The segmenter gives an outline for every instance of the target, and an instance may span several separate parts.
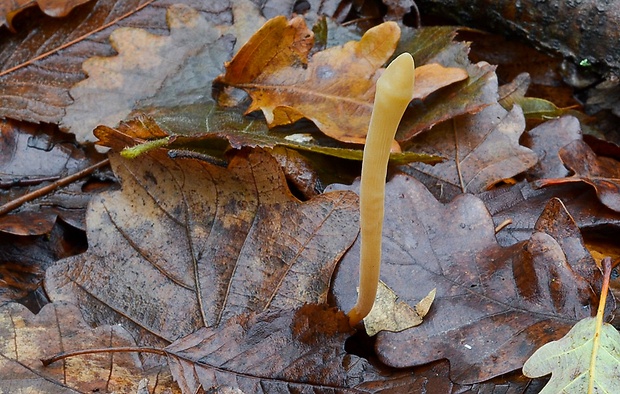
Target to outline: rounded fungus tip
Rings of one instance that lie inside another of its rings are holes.
[[[356,305],[347,313],[351,326],[357,325],[372,309],[376,296],[379,278],[381,259],[381,244],[384,210],[385,184],[390,151],[398,126],[406,108],[413,96],[414,80],[414,61],[410,53],[403,53],[391,62],[377,81],[375,99],[363,155],[360,191],[360,232],[361,240],[359,289]]]

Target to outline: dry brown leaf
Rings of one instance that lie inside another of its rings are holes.
[[[87,349],[135,346],[135,342],[124,328],[118,325],[92,328],[85,322],[78,307],[70,304],[56,303],[46,305],[36,316],[19,304],[12,303],[0,307],[0,331],[3,339],[0,343],[0,391],[7,393],[27,392],[32,394],[91,392],[111,392],[126,393],[135,392],[141,379],[148,378],[149,382],[148,387],[150,393],[179,393],[178,386],[172,381],[170,372],[165,366],[152,369],[143,364],[135,352],[93,354],[73,357],[44,367],[41,360],[61,353]]]
[[[328,393],[334,392],[393,393],[422,392],[417,389],[428,385],[449,390],[442,393],[449,393],[453,386],[447,377],[446,368],[441,371],[425,370],[415,371],[408,369],[391,371],[377,368],[367,360],[345,351],[344,343],[352,333],[347,317],[340,311],[321,305],[310,304],[296,309],[237,316],[216,329],[203,329],[170,345],[166,350],[170,354],[171,368],[185,393],[195,393],[201,387],[212,387],[222,390],[239,390],[244,393],[276,393],[305,392]]]
[[[620,213],[620,162],[612,158],[601,156],[597,156],[591,148],[582,140],[576,140],[560,149],[559,154],[564,165],[573,171],[574,175],[565,178],[547,179],[538,180],[533,183],[538,187],[541,187],[566,183],[579,182],[584,182],[594,187],[600,201],[609,208]]]
[[[601,274],[584,246],[578,229],[559,200],[553,200],[537,224],[534,234],[526,241],[507,248],[500,247],[495,238],[494,224],[482,201],[471,195],[462,195],[445,205],[438,202],[422,184],[409,177],[397,174],[386,186],[386,207],[381,278],[405,302],[413,305],[437,287],[437,294],[432,306],[421,325],[398,333],[380,332],[377,337],[376,351],[382,361],[394,367],[419,365],[443,358],[450,359],[452,380],[464,384],[479,382],[520,368],[525,359],[541,344],[561,336],[577,321],[596,310]],[[345,255],[338,267],[332,288],[338,307],[346,311],[355,304],[359,261],[359,239]],[[349,189],[356,190],[360,186],[357,182]]]
[[[442,201],[448,201],[462,193],[480,193],[502,180],[523,172],[537,163],[538,157],[533,151],[518,144],[525,127],[525,121],[521,110],[517,105],[509,112],[503,109],[499,104],[495,104],[474,115],[465,115],[443,123],[412,140],[409,149],[416,152],[433,153],[440,152],[447,160],[433,166],[420,163],[412,163],[405,170],[424,182],[434,195]]]
[[[12,20],[15,16],[29,7],[38,6],[46,15],[54,17],[62,17],[66,16],[76,7],[91,0],[16,0],[14,1],[0,3],[0,26],[5,25],[13,31]]]
[[[95,142],[92,130],[99,124],[114,126],[124,119],[135,109],[147,104],[140,102],[149,99],[148,105],[178,105],[210,100],[210,83],[219,72],[232,47],[229,38],[222,38],[220,32],[196,11],[184,5],[170,6],[167,12],[167,18],[171,34],[164,36],[152,34],[143,29],[129,28],[117,29],[110,36],[110,42],[119,55],[112,57],[93,57],[85,61],[82,67],[89,77],[73,86],[70,92],[74,101],[67,109],[61,125],[76,135],[79,142]]]
[[[245,89],[253,100],[246,113],[261,109],[270,127],[290,124],[302,118],[309,118],[328,136],[346,142],[363,143],[372,111],[376,80],[382,71],[381,67],[392,55],[400,37],[400,28],[392,22],[382,24],[367,31],[359,42],[351,41],[342,46],[330,48],[315,54],[308,60],[308,54],[314,43],[313,34],[300,16],[289,21],[282,17],[277,17],[267,22],[234,57],[227,65],[225,74],[217,78],[214,83],[228,88],[217,97],[221,104],[236,104],[231,87]],[[438,65],[428,65],[416,71],[416,84],[420,84],[420,89],[415,98],[421,98],[442,87],[467,78],[466,70],[459,69],[446,69]]]
[[[203,327],[212,327],[242,312],[263,310],[269,308],[292,308],[310,302],[325,302],[332,269],[357,234],[357,196],[351,192],[325,194],[303,203],[292,197],[277,162],[262,150],[254,153],[243,152],[233,158],[227,169],[192,158],[170,159],[165,149],[151,151],[135,160],[124,160],[115,153],[111,158],[113,169],[122,182],[121,191],[102,194],[92,201],[87,218],[89,249],[85,254],[61,261],[46,271],[46,290],[53,300],[75,300],[83,308],[98,311],[95,316],[104,321],[121,321],[160,343],[177,339]],[[141,123],[126,124],[120,133],[107,128],[107,143],[117,150],[135,142],[123,135],[141,134]]]

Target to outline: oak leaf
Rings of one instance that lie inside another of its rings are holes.
[[[519,144],[519,139],[525,128],[525,120],[519,107],[515,106],[511,111],[506,111],[497,103],[473,115],[465,115],[440,124],[428,132],[418,136],[410,142],[408,150],[430,154],[439,152],[447,160],[434,166],[421,163],[414,163],[403,169],[422,181],[442,201],[448,201],[462,193],[481,193],[502,180],[519,174],[537,163],[538,157],[533,151]]]
[[[568,233],[564,227],[570,220],[555,221],[555,216],[566,217],[567,212],[554,208],[562,203],[554,200],[550,204],[551,213],[542,216],[533,235],[528,240],[507,248],[500,247],[495,238],[493,222],[482,201],[465,193],[446,205],[439,203],[422,184],[408,176],[396,175],[386,186],[386,208],[381,279],[405,302],[413,306],[434,288],[438,290],[432,306],[421,325],[399,333],[382,332],[377,335],[376,351],[383,362],[395,367],[413,366],[444,358],[450,359],[452,381],[464,384],[479,382],[520,368],[525,359],[539,346],[566,333],[575,322],[590,315],[597,303],[595,289],[600,288],[601,274],[586,249],[576,226]],[[355,287],[359,262],[359,239],[345,255],[335,274],[333,290],[338,306],[344,310],[350,309],[356,300]],[[357,183],[351,189],[360,187]]]
[[[56,17],[63,17],[67,15],[76,7],[91,0],[74,0],[66,1],[44,0],[38,0],[34,1],[30,0],[17,0],[19,1],[7,2],[3,2],[0,6],[0,26],[5,25],[11,30],[14,31],[12,20],[16,15],[28,8],[37,5],[39,9],[49,16]]]
[[[77,306],[60,302],[46,305],[36,316],[24,307],[13,302],[0,307],[0,332],[2,336],[0,343],[0,391],[10,393],[22,392],[35,393],[119,392],[135,392],[141,379],[148,378],[150,392],[178,392],[178,388],[171,378],[170,371],[160,367],[151,369],[141,361],[136,353],[102,353],[77,356],[67,360],[60,361],[44,367],[40,360],[62,353],[87,349],[136,346],[128,331],[119,325],[91,328],[84,320]]]
[[[620,163],[615,159],[602,156],[597,156],[587,144],[581,140],[576,140],[560,149],[559,154],[564,165],[573,171],[574,175],[563,178],[537,180],[534,184],[539,187],[575,182],[584,182],[594,187],[599,199],[603,204],[617,212],[620,212]]]
[[[430,385],[449,389],[452,385],[447,377],[446,372],[402,370],[388,371],[374,367],[369,361],[345,351],[344,342],[353,333],[343,312],[321,305],[309,304],[293,310],[269,311],[259,314],[243,314],[229,320],[218,328],[205,328],[177,341],[166,348],[171,364],[171,368],[184,393],[194,393],[201,387],[215,387],[219,389],[240,390],[245,393],[315,392],[361,392],[370,393],[393,392],[410,392],[421,386]]]
[[[392,55],[400,37],[400,30],[396,23],[388,22],[369,29],[358,42],[351,41],[342,46],[330,48],[308,57],[314,43],[313,34],[306,26],[303,18],[297,17],[289,21],[282,17],[276,17],[266,23],[240,50],[226,66],[226,73],[216,79],[214,85],[228,87],[218,98],[220,104],[237,103],[231,97],[231,87],[245,89],[253,100],[246,113],[261,109],[270,127],[290,124],[302,118],[310,118],[326,135],[344,142],[363,143],[372,111],[376,80],[382,71],[381,67]],[[416,86],[420,86],[415,98],[422,98],[439,88],[467,78],[467,74],[464,70],[456,68],[447,69],[438,65],[428,65],[416,70]]]
[[[159,343],[172,341],[203,327],[212,327],[242,312],[263,310],[269,308],[292,308],[311,302],[325,302],[331,274],[335,264],[357,235],[357,196],[350,192],[325,194],[303,203],[292,197],[277,163],[263,151],[252,153],[242,152],[234,157],[226,168],[191,158],[170,159],[165,149],[157,149],[132,160],[123,159],[116,153],[111,156],[113,169],[122,182],[122,190],[102,194],[92,200],[87,217],[89,248],[85,254],[60,261],[48,269],[45,286],[52,300],[73,300],[103,321],[120,321]],[[119,132],[108,128],[108,145],[118,150],[135,143],[129,134],[143,135],[145,131],[139,123],[132,123]]]
[[[4,120],[0,125],[0,190],[0,205],[7,203],[37,188],[48,185],[52,182],[77,172],[106,158],[102,155],[93,154],[88,155],[86,151],[78,146],[65,134],[43,125],[39,126],[11,120]],[[86,207],[90,193],[83,188],[90,179],[87,177],[34,201],[23,204],[19,209],[5,215],[0,215],[0,232],[22,235],[39,235],[49,233],[58,218],[80,229],[85,227],[84,219]],[[107,187],[103,183],[102,188]]]

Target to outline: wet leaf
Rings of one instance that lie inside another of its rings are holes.
[[[217,97],[220,104],[237,103],[232,97],[232,87],[244,89],[252,97],[252,103],[245,113],[261,109],[270,127],[290,124],[302,118],[309,118],[328,136],[344,142],[362,143],[365,139],[374,97],[374,87],[382,66],[392,56],[400,35],[400,30],[396,23],[385,23],[368,30],[358,42],[352,41],[342,46],[333,47],[317,53],[308,59],[308,55],[314,43],[313,34],[306,26],[302,18],[295,18],[290,21],[283,17],[277,17],[267,22],[235,56],[231,62],[227,63],[226,73],[218,78],[214,83],[228,88]],[[446,69],[438,65],[429,65],[416,71],[416,85],[420,86],[416,98],[421,98],[442,87],[464,79],[468,76],[463,69]]]
[[[77,147],[73,139],[51,127],[40,126],[9,120],[0,121],[0,205],[11,201],[61,178],[77,172],[104,159],[106,157]],[[34,201],[24,204],[17,210],[9,214],[0,216],[0,232],[22,235],[39,235],[49,233],[58,218],[76,227],[83,229],[86,206],[91,196],[87,186],[90,178],[86,177]],[[110,188],[111,182],[98,184],[102,189]]]
[[[420,182],[398,174],[387,184],[385,221],[381,278],[405,303],[414,304],[436,287],[437,295],[429,312],[421,325],[399,333],[380,332],[377,336],[376,351],[382,361],[394,367],[418,365],[443,358],[450,359],[452,381],[463,383],[475,383],[518,369],[535,348],[566,333],[575,322],[590,315],[597,302],[595,289],[600,288],[600,272],[586,250],[576,227],[566,232],[571,219],[554,219],[558,214],[557,202],[548,208],[554,213],[543,214],[531,239],[507,248],[498,246],[491,217],[480,200],[470,195],[461,195],[447,205],[440,204]],[[356,242],[343,258],[335,275],[333,290],[339,307],[346,311],[354,304],[359,260],[359,242]]]
[[[46,271],[46,291],[53,300],[74,300],[85,309],[94,310],[101,321],[120,321],[159,343],[176,340],[203,327],[213,327],[240,313],[275,308],[291,309],[309,302],[325,302],[332,269],[357,234],[357,196],[350,192],[328,193],[303,203],[292,197],[277,163],[263,151],[252,153],[242,152],[234,157],[226,168],[191,158],[170,159],[164,149],[151,151],[135,160],[123,159],[116,154],[111,156],[113,168],[122,183],[121,191],[103,193],[91,202],[87,218],[89,249],[85,254],[61,261]],[[124,130],[109,140],[117,151],[133,143]],[[139,135],[145,131],[133,124],[133,131]]]
[[[218,74],[232,47],[230,39],[221,37],[220,32],[196,11],[184,5],[174,5],[167,10],[167,18],[171,34],[164,36],[152,34],[143,29],[127,28],[115,30],[110,36],[110,42],[119,55],[112,57],[93,57],[84,62],[82,67],[89,77],[71,88],[70,93],[74,101],[68,108],[62,122],[63,126],[76,135],[79,141],[95,141],[91,131],[99,124],[114,126],[141,105],[139,101],[149,99],[151,105],[163,106],[167,103],[181,104],[210,100],[210,83]]]
[[[39,0],[35,1],[29,0],[20,0],[22,1],[8,2],[3,2],[0,6],[0,26],[5,25],[13,31],[12,20],[15,16],[27,8],[35,6],[35,5],[48,16],[57,17],[62,17],[66,16],[76,7],[91,0],[72,0],[68,1],[46,0]]]
[[[526,181],[510,186],[496,189],[477,195],[484,201],[487,208],[492,215],[496,226],[509,219],[512,223],[495,235],[502,246],[508,246],[530,238],[534,230],[535,224],[548,201],[554,198],[560,198],[581,231],[592,233],[600,229],[607,229],[613,231],[620,229],[620,214],[608,208],[598,201],[592,188],[585,185],[561,185],[535,190]]]
[[[215,156],[221,156],[223,152],[229,145],[234,148],[253,147],[273,148],[278,146],[350,160],[361,161],[363,154],[362,149],[356,149],[349,145],[334,143],[334,140],[324,136],[315,128],[310,126],[269,130],[262,120],[249,116],[245,116],[237,110],[231,108],[225,109],[212,102],[180,107],[149,109],[147,114],[152,117],[167,130],[175,131],[167,147],[174,149],[186,149],[205,153]],[[420,161],[431,164],[441,162],[442,158],[435,155],[419,154],[415,152],[400,152],[391,154],[391,162],[398,164],[405,164],[414,161]],[[301,134],[304,138],[296,138]]]
[[[104,348],[128,346],[136,346],[130,335],[121,325],[92,328],[84,321],[78,307],[63,303],[48,304],[36,316],[19,304],[12,303],[0,307],[0,329],[3,339],[0,343],[0,384],[3,392],[54,393],[100,392],[134,392],[143,376],[149,379],[149,392],[161,393],[166,392],[179,392],[170,375],[170,371],[160,367],[152,369],[142,363],[137,353],[103,353],[79,356],[54,363],[47,367],[42,366],[41,359],[50,357],[60,353],[91,348]]]
[[[28,236],[22,236],[3,234],[0,238],[0,306],[10,301],[16,301],[26,306],[35,313],[49,301],[41,288],[46,269],[56,261],[85,251],[87,246],[86,238],[82,232],[59,221],[46,235]]]
[[[566,183],[577,182],[584,182],[594,187],[599,199],[603,204],[619,213],[620,211],[620,163],[614,159],[601,156],[597,156],[587,144],[580,140],[572,142],[561,149],[559,153],[561,159],[565,166],[575,173],[570,177],[551,179],[544,179],[533,182],[537,187],[541,187]]]
[[[184,392],[195,392],[200,387],[213,387],[235,389],[248,393],[354,391],[376,393],[390,391],[403,392],[425,383],[451,387],[450,383],[445,374],[425,373],[415,373],[411,370],[391,371],[381,371],[362,358],[346,353],[344,343],[351,333],[347,317],[341,312],[319,305],[306,305],[295,310],[262,313],[257,315],[240,315],[228,321],[217,329],[205,328],[170,345],[166,350],[170,355],[173,370]]]
[[[579,120],[571,116],[565,116],[560,118],[548,121],[525,133],[521,141],[523,145],[531,149],[537,154],[539,159],[537,164],[532,168],[528,170],[528,175],[534,179],[543,178],[557,178],[567,176],[569,172],[560,159],[559,150],[573,141],[582,139],[582,135]]]
[[[538,160],[537,155],[529,149],[519,145],[519,139],[524,130],[525,122],[520,107],[515,107],[509,112],[503,109],[498,103],[474,115],[466,115],[443,123],[412,140],[409,150],[428,154],[439,152],[447,159],[442,163],[432,166],[421,163],[414,163],[404,170],[424,182],[431,191],[442,201],[447,201],[462,193],[478,193],[486,190],[503,179],[512,177],[535,165]]]

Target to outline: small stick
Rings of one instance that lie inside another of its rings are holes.
[[[156,348],[146,347],[119,347],[117,348],[102,348],[79,350],[71,352],[63,353],[58,354],[50,358],[40,360],[44,366],[48,366],[53,363],[60,360],[67,358],[82,355],[102,353],[118,353],[122,352],[126,353],[131,352],[135,352],[148,353],[166,356],[167,354],[164,350]]]
[[[50,184],[13,200],[1,206],[0,207],[0,216],[5,214],[17,208],[23,204],[45,195],[59,188],[69,184],[85,176],[89,175],[97,169],[109,164],[109,159],[105,159],[97,163],[80,171]]]

